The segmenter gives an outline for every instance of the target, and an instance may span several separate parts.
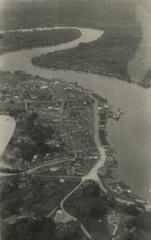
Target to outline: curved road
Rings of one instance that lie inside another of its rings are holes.
[[[104,186],[101,180],[98,176],[98,170],[102,167],[105,162],[106,158],[105,150],[103,146],[101,144],[99,136],[99,120],[98,103],[97,99],[90,95],[91,99],[92,97],[94,101],[94,137],[95,143],[97,147],[100,154],[100,157],[96,164],[94,165],[87,175],[83,176],[80,183],[69,193],[64,197],[60,204],[60,207],[64,214],[70,218],[72,220],[76,220],[76,218],[67,212],[64,207],[65,202],[67,201],[69,197],[75,193],[80,187],[83,183],[83,182],[88,180],[92,180],[98,183],[101,190],[106,194],[108,193],[108,189]],[[92,237],[82,224],[81,223],[81,228],[87,237],[91,240],[92,240]],[[125,200],[115,197],[116,201],[126,204],[131,204],[134,202]],[[113,237],[115,236],[118,226],[119,222],[113,226],[115,226]]]
[[[36,74],[36,67],[31,67],[32,63],[30,61],[32,57],[38,56],[45,53],[60,50],[72,48],[78,46],[79,43],[84,42],[90,42],[95,40],[102,36],[104,32],[103,31],[95,30],[91,30],[91,35],[89,29],[76,28],[81,31],[81,36],[77,39],[71,42],[65,44],[61,44],[57,46],[53,47],[49,47],[38,48],[30,50],[20,51],[5,54],[2,56],[0,56],[0,69],[3,70],[7,70],[12,71],[19,70],[26,71],[32,74]],[[64,205],[68,198],[77,191],[84,181],[90,180],[94,180],[95,181],[99,184],[100,188],[104,193],[108,193],[108,191],[103,184],[101,180],[98,176],[98,169],[100,169],[103,165],[106,159],[105,148],[101,145],[99,135],[99,122],[98,103],[97,99],[96,99],[90,95],[93,98],[94,102],[94,137],[96,145],[100,154],[100,157],[98,161],[92,168],[87,175],[82,177],[80,184],[79,184],[69,193],[68,193],[60,203],[60,207],[66,216],[67,216],[72,220],[76,220],[76,218],[75,217],[71,215],[65,210]],[[87,237],[88,239],[92,240],[92,237],[82,224],[81,223],[81,228]],[[117,198],[115,199],[121,203],[131,204],[133,202]],[[35,30],[41,31],[55,29],[53,28],[39,28]],[[26,32],[29,31],[33,31],[36,29],[23,29],[19,30],[16,31],[20,32],[22,31]],[[36,167],[28,171],[30,172],[35,171],[33,170],[38,168]],[[40,164],[42,165],[37,167],[39,168],[44,166],[44,164]],[[14,59],[17,59],[17,63],[15,62],[14,64]],[[41,69],[42,73],[46,69]],[[10,30],[14,32],[17,30]],[[65,28],[70,28],[68,27],[62,27]],[[58,29],[61,27],[57,27]],[[23,53],[25,52],[26,54]],[[8,64],[3,64],[6,63]]]

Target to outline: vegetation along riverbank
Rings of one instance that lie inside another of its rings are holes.
[[[118,78],[127,81],[131,82],[131,79],[127,72],[127,64],[129,60],[133,58],[135,52],[138,46],[140,34],[139,26],[136,30],[136,26],[131,26],[131,28],[123,27],[122,25],[122,29],[114,28],[108,29],[101,38],[92,43],[81,43],[77,48],[71,49],[64,51],[60,51],[52,53],[48,53],[37,57],[32,59],[32,63],[36,65],[41,67],[61,69],[67,69],[76,71],[80,71],[98,74],[105,75]],[[137,44],[135,43],[137,38]],[[134,32],[134,27],[135,29],[135,35]],[[129,44],[126,43],[129,42]]]
[[[48,54],[37,59],[33,59],[33,62],[39,66],[48,67],[77,70],[117,77],[117,78],[131,82],[132,80],[127,71],[128,63],[134,58],[140,43],[142,36],[141,26],[139,21],[136,20],[137,5],[137,1],[133,0],[133,1],[128,0],[126,1],[117,0],[108,2],[95,0],[93,2],[90,0],[83,1],[79,0],[77,1],[71,0],[73,1],[63,0],[57,6],[57,15],[56,12],[56,5],[55,1],[44,0],[43,2],[40,1],[24,2],[20,5],[17,0],[12,3],[6,4],[2,14],[0,14],[0,29],[4,30],[11,29],[38,27],[47,27],[59,25],[60,26],[75,26],[99,29],[104,31],[104,36],[92,44],[82,44],[77,48],[64,52]],[[146,84],[146,81],[142,80],[137,83],[147,87],[151,84]]]
[[[109,149],[106,136],[106,126],[107,118],[110,117],[118,120],[120,116],[120,110],[116,115],[108,104],[107,100],[99,96],[88,90],[83,89],[75,83],[69,83],[55,79],[49,80],[18,71],[13,74],[8,72],[0,72],[1,84],[1,94],[0,109],[1,113],[12,116],[16,122],[16,128],[12,139],[1,158],[15,169],[20,169],[24,170],[21,174],[17,174],[13,176],[1,177],[1,200],[2,233],[5,239],[10,239],[9,233],[15,239],[26,233],[20,233],[18,226],[23,226],[26,221],[28,222],[26,231],[39,223],[46,223],[46,239],[52,234],[53,238],[58,240],[58,232],[62,231],[61,236],[68,236],[69,239],[76,239],[75,236],[80,236],[80,239],[85,240],[87,235],[100,239],[111,239],[115,232],[118,237],[119,235],[121,240],[126,239],[130,236],[138,236],[138,230],[140,222],[146,227],[139,232],[147,237],[150,232],[146,221],[150,221],[150,212],[146,211],[144,203],[138,202],[133,204],[123,196],[120,192],[117,199],[115,191],[103,192],[97,182],[90,180],[86,180],[79,185],[83,176],[86,176],[100,158],[99,154],[94,141],[94,98],[98,101],[99,125],[99,135],[103,148]],[[78,221],[77,225],[68,219],[69,216],[76,217]],[[106,164],[106,170],[110,172],[110,165]],[[48,230],[51,223],[52,232]],[[112,176],[108,173],[108,180]],[[110,160],[106,158],[106,163]],[[104,177],[100,175],[100,180]],[[78,186],[76,191],[73,189]],[[23,196],[26,196],[23,201]]]
[[[25,49],[29,49],[37,47],[45,47],[50,46],[57,45],[71,41],[75,40],[75,39],[80,37],[81,34],[79,30],[73,29],[53,29],[49,30],[43,30],[39,31],[37,30],[22,32],[24,31],[16,32],[5,32],[0,34],[0,54],[7,52]]]

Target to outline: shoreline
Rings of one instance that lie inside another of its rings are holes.
[[[80,38],[81,34],[80,30],[79,30],[75,28],[70,28],[72,29],[65,27],[60,29],[56,27],[52,28],[46,28],[42,29],[42,28],[29,29],[25,29],[6,31],[0,31],[0,55],[4,55],[8,53],[13,52],[25,50],[29,50],[35,48],[41,48],[55,46],[71,42],[76,40]]]
[[[109,163],[108,152],[112,158],[113,157],[111,148],[110,147],[110,143],[108,143],[107,136],[107,121],[111,118],[115,120],[114,117],[115,113],[114,112],[108,103],[109,102],[105,99],[104,98],[105,106],[105,116],[104,125],[103,129],[102,127],[104,136],[101,137],[99,134],[100,128],[100,123],[102,111],[101,113],[100,108],[100,104],[102,105],[103,98],[95,93],[85,89],[81,88],[81,86],[77,85],[77,87],[79,91],[83,91],[87,93],[95,102],[94,103],[94,114],[95,116],[94,121],[95,131],[94,136],[96,145],[98,150],[100,154],[100,160],[97,161],[85,176],[82,177],[82,182],[89,180],[93,180],[97,182],[104,193],[108,194],[112,194],[115,198],[121,199],[121,201],[131,201],[135,202],[136,199],[141,199],[131,191],[131,195],[129,196],[127,191],[125,196],[121,196],[123,195],[123,193],[117,194],[113,190],[112,191],[110,186],[111,185],[106,182],[107,181],[112,179],[112,173],[118,164],[116,160],[114,158],[114,163],[115,164],[106,166]],[[18,174],[22,174],[25,172],[31,171],[29,170],[35,167],[34,166],[30,167],[32,168],[19,170],[13,169],[0,169],[1,175],[3,177],[12,176]],[[120,182],[120,183],[116,181],[116,185],[120,187],[122,191],[122,189],[127,188],[129,191],[129,187]],[[118,115],[118,120],[120,120],[119,117]],[[103,157],[104,160],[102,160],[102,155]],[[102,142],[103,140],[104,144],[100,142]],[[144,201],[145,205],[146,201]],[[120,116],[120,111],[119,114]],[[105,167],[105,172],[104,170]]]
[[[69,65],[65,63],[66,64],[61,65],[60,62],[57,64],[52,63],[50,64],[51,61],[49,61],[48,65],[38,61],[41,59],[39,58],[48,57],[46,56],[50,54],[48,53],[43,55],[41,55],[37,57],[33,57],[31,61],[32,63],[35,67],[39,67],[45,69],[61,70],[66,71],[74,71],[86,73],[94,74],[107,77],[114,78],[118,79],[119,81],[123,81],[127,83],[135,85],[144,89],[150,89],[151,87],[151,83],[147,83],[145,82],[145,78],[141,80],[144,80],[142,81],[134,81],[125,75],[126,76],[123,76],[117,73],[109,72],[105,71],[104,69],[100,69],[96,66],[91,66],[85,65],[85,66],[70,64],[70,67]],[[62,51],[63,50],[59,51],[61,53]],[[57,53],[58,55],[58,52]],[[52,54],[53,56],[53,53]]]
[[[120,121],[120,116],[118,119],[114,119],[111,115],[110,117],[107,116],[104,128],[104,136],[106,144],[102,145],[102,148],[104,152],[105,156],[105,160],[100,168],[99,168],[97,173],[99,178],[101,181],[103,188],[107,191],[104,191],[104,193],[113,195],[115,199],[120,202],[120,200],[124,203],[128,202],[132,204],[140,204],[141,207],[151,207],[150,203],[145,199],[134,193],[130,188],[128,184],[123,182],[112,176],[112,173],[113,175],[116,168],[117,168],[119,163],[118,162],[113,154],[114,154],[114,151],[112,150],[107,138],[107,131],[108,131],[107,127],[107,123],[108,119],[112,119],[115,121]],[[112,159],[111,161],[109,158],[110,156]],[[112,186],[116,186],[113,189]],[[108,112],[105,114],[108,115]],[[114,115],[114,112],[111,113]],[[101,142],[101,138],[100,136],[100,140]]]

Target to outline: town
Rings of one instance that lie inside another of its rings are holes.
[[[13,91],[10,92],[10,86],[9,75],[4,77],[3,86],[1,89],[0,106],[0,114],[7,114],[15,118],[16,124],[16,128],[12,138],[6,150],[3,155],[3,160],[10,165],[10,169],[23,171],[37,167],[37,170],[39,170],[38,166],[42,163],[46,165],[46,163],[53,163],[51,168],[46,167],[46,171],[55,172],[62,175],[74,175],[81,176],[85,175],[98,159],[99,155],[97,148],[94,141],[93,106],[94,101],[85,90],[83,90],[76,84],[69,84],[55,80],[52,81],[48,80],[44,81],[37,77],[32,78],[30,75],[18,72],[16,72],[11,80]],[[102,98],[102,107],[106,105]],[[61,166],[54,166],[61,162],[62,162]],[[20,83],[18,78],[21,78]]]
[[[66,224],[59,231],[65,231],[68,223],[75,221],[74,214],[82,222],[86,225],[85,220],[81,220],[88,210],[84,211],[84,205],[85,193],[89,205],[88,209],[92,211],[88,219],[95,218],[95,228],[99,227],[107,229],[99,234],[107,237],[108,233],[105,217],[109,225],[109,231],[113,238],[118,235],[123,216],[122,212],[136,216],[138,214],[150,213],[150,205],[143,199],[136,198],[129,187],[117,181],[113,174],[118,164],[110,147],[107,140],[107,122],[108,118],[118,121],[122,113],[119,108],[115,113],[105,99],[90,91],[82,88],[76,83],[69,83],[56,79],[48,80],[19,71],[14,73],[8,73],[0,72],[1,77],[0,104],[0,115],[11,116],[16,122],[16,128],[10,141],[1,158],[8,165],[4,168],[0,168],[1,173],[8,174],[8,178],[1,178],[1,207],[2,217],[6,223],[12,226],[19,223],[20,219],[33,218],[43,216],[52,217],[57,227],[62,223]],[[99,180],[102,185],[98,186],[97,182],[87,179],[83,180],[85,176],[89,176],[89,172],[100,159],[100,153],[96,144],[95,135],[96,128],[95,124],[95,102],[97,102],[97,110],[99,118],[98,127],[98,135],[102,146],[105,150],[106,160],[98,172]],[[66,212],[64,205],[73,214],[71,215]],[[91,226],[89,231],[94,234],[95,230]],[[26,194],[24,201],[21,200],[24,194]],[[79,213],[77,206],[82,206]],[[11,199],[7,197],[7,192],[9,192]],[[95,202],[96,208],[93,209],[93,202]],[[72,202],[72,197],[76,200]]]

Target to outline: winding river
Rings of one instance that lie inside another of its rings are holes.
[[[80,38],[68,43],[50,47],[37,48],[13,52],[8,53],[0,56],[0,69],[8,71],[22,70],[32,74],[47,78],[57,78],[62,80],[75,82],[76,81],[82,86],[95,92],[108,99],[109,103],[116,109],[121,107],[124,114],[118,123],[109,121],[108,126],[109,134],[108,138],[111,145],[116,152],[116,157],[119,162],[118,175],[119,179],[126,182],[138,196],[144,197],[151,202],[151,195],[150,191],[151,187],[151,176],[150,172],[151,168],[151,110],[150,106],[151,98],[151,90],[147,88],[147,90],[132,84],[118,80],[114,78],[81,72],[58,70],[40,68],[32,65],[31,58],[49,52],[75,47],[82,42],[90,42],[95,40],[102,36],[103,31],[100,31],[92,29],[86,29],[78,28],[81,32]]]

